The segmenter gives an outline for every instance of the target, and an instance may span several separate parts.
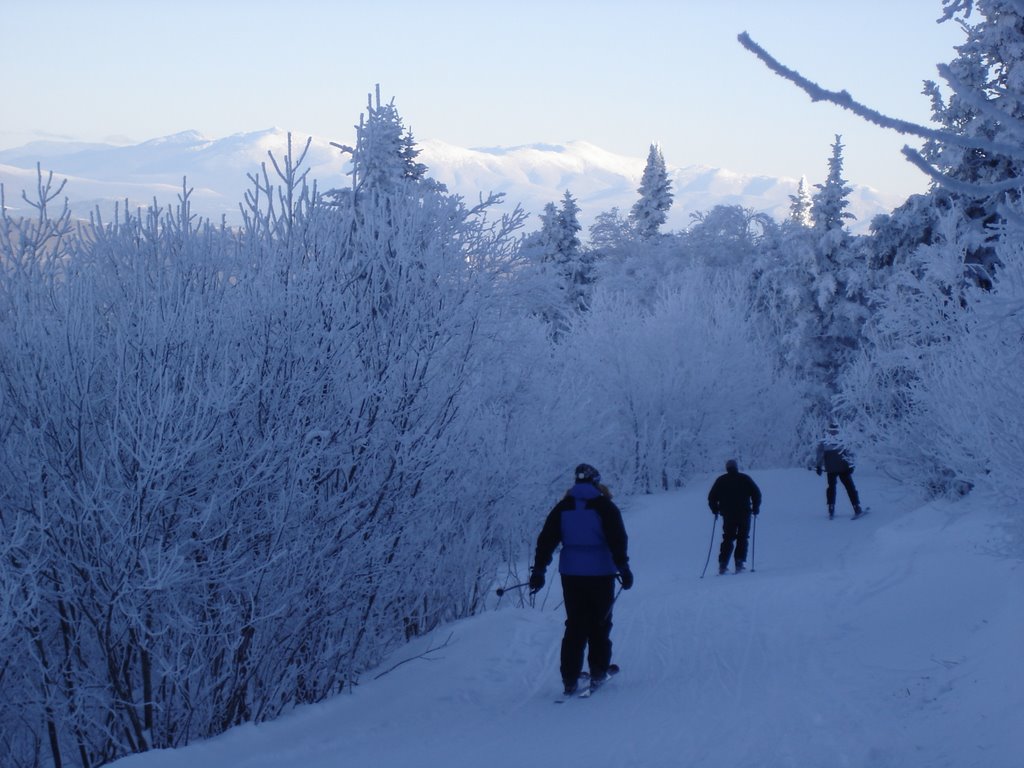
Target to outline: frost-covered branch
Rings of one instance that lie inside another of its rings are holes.
[[[978,137],[960,135],[952,132],[933,129],[911,122],[887,116],[855,100],[847,90],[837,91],[828,90],[804,77],[796,71],[786,67],[750,38],[744,31],[738,37],[739,42],[762,61],[774,72],[806,92],[813,101],[826,101],[841,107],[878,126],[901,133],[971,149],[979,149],[989,152],[1024,159],[1024,149],[1019,145],[988,141]]]
[[[1003,182],[991,183],[965,182],[941,173],[921,155],[918,150],[905,145],[901,150],[902,154],[916,167],[944,187],[959,193],[974,197],[992,195],[1019,188],[1024,184],[1024,180],[1016,178],[1007,179]]]
[[[962,13],[965,18],[970,16],[973,6],[974,0],[943,0],[944,10],[939,22],[952,20],[958,14]]]
[[[401,666],[411,661],[421,659],[431,661],[430,655],[442,650],[448,646],[454,634],[450,633],[447,637],[444,642],[439,645],[430,648],[420,654],[401,660],[389,668],[377,674],[373,679],[379,679],[389,673]]]
[[[940,74],[964,103],[1017,137],[1024,137],[1024,122],[1015,119],[997,106],[997,102],[986,97],[982,90],[965,85],[962,80],[955,75],[951,67],[947,64],[936,65]],[[1019,144],[1016,148],[1021,151]]]

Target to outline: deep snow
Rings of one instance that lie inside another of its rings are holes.
[[[621,595],[615,609],[614,656],[624,671],[594,698],[552,705],[561,688],[556,663],[563,620],[557,576],[530,608],[508,594],[482,615],[445,627],[401,649],[350,694],[294,711],[274,722],[239,727],[215,739],[182,748],[132,756],[116,763],[118,768],[310,768],[432,766],[448,768],[643,767],[716,766],[866,768],[1020,768],[1024,763],[1020,733],[1024,720],[1024,568],[1009,546],[1001,509],[981,498],[923,504],[879,473],[858,472],[855,480],[872,513],[854,523],[841,487],[836,519],[828,521],[824,509],[824,480],[805,470],[749,470],[764,492],[763,511],[757,522],[752,574],[717,576],[714,559],[701,580],[713,524],[704,499],[714,475],[695,479],[687,489],[666,494],[618,499],[626,522],[637,585]],[[536,512],[538,531],[547,509]]]

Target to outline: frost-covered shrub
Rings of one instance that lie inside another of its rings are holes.
[[[1024,458],[1024,408],[1024,358],[1020,341],[1024,336],[1024,253],[1019,238],[1004,238],[998,254],[1004,265],[990,292],[967,283],[963,271],[965,245],[947,244],[919,247],[908,263],[893,269],[879,297],[879,307],[867,330],[869,344],[844,376],[838,401],[860,443],[890,474],[939,494],[962,493],[981,483],[1016,500],[1024,489],[1019,467]]]
[[[569,383],[565,397],[574,399],[569,410],[580,415],[575,440],[590,447],[591,455],[613,469],[627,490],[646,492],[680,486],[691,473],[714,470],[730,455],[749,465],[782,465],[793,459],[801,406],[791,382],[778,372],[772,346],[759,337],[748,311],[742,278],[726,270],[691,268],[677,286],[659,293],[648,311],[621,291],[599,289],[589,314],[585,315],[559,359],[561,380]]]
[[[211,227],[191,217],[186,193],[178,210],[129,213],[74,233],[65,215],[16,222],[0,214],[0,594],[0,750],[10,765],[100,764],[129,752],[177,745],[338,692],[404,639],[480,608],[498,566],[523,539],[523,518],[541,492],[532,478],[510,482],[508,425],[520,403],[515,381],[494,368],[499,351],[521,335],[495,295],[505,279],[520,217],[488,221],[486,204],[474,209],[415,177],[363,184],[327,200],[305,185],[300,160],[290,156],[255,182],[240,233]]]

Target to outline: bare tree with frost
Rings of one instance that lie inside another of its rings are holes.
[[[551,489],[529,479],[508,483],[509,413],[524,396],[496,364],[516,328],[496,297],[514,257],[522,212],[489,218],[492,197],[471,208],[409,169],[409,152],[396,111],[377,102],[364,127],[382,141],[360,133],[355,193],[326,199],[307,181],[301,148],[268,162],[252,179],[241,232],[214,227],[192,216],[186,187],[175,209],[119,212],[116,218],[73,229],[67,213],[50,213],[60,190],[41,181],[36,219],[15,220],[0,212],[0,452],[0,750],[10,766],[99,765],[128,753],[176,746],[340,692],[400,642],[479,608],[499,566],[522,535],[520,515]]]

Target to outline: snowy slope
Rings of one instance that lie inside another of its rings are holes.
[[[1024,570],[1019,559],[1007,555],[998,513],[980,500],[922,505],[881,476],[858,472],[858,484],[873,512],[853,523],[844,497],[832,522],[824,515],[823,480],[804,470],[750,471],[766,496],[756,533],[753,574],[717,576],[713,563],[701,580],[713,522],[704,500],[711,475],[680,492],[620,500],[628,530],[637,585],[618,599],[615,616],[615,658],[624,671],[594,698],[553,706],[560,684],[556,666],[563,619],[557,581],[529,608],[506,596],[492,611],[439,631],[403,649],[351,694],[295,711],[275,722],[244,726],[202,744],[125,758],[117,768],[397,768],[406,766],[648,768],[699,766],[910,768],[1021,768],[1024,758],[1018,734],[1024,710],[1024,669],[1019,655],[1024,632]]]
[[[224,215],[230,225],[241,222],[238,206],[251,185],[247,175],[260,173],[261,164],[268,163],[268,151],[280,160],[287,150],[288,131],[274,128],[213,139],[188,131],[128,146],[66,142],[34,142],[21,147],[0,151],[0,183],[6,186],[6,203],[16,214],[29,211],[19,195],[22,189],[34,189],[36,164],[70,181],[64,191],[76,216],[85,218],[99,205],[105,216],[127,197],[132,208],[149,205],[155,196],[163,207],[175,203],[184,179],[196,190],[193,211],[216,222]],[[468,149],[432,139],[418,143],[428,174],[471,203],[487,192],[505,192],[508,211],[517,203],[530,214],[539,214],[548,202],[558,203],[569,189],[581,207],[580,220],[586,231],[597,215],[616,207],[625,215],[636,200],[648,148],[640,146],[636,158],[613,154],[585,141],[505,147]],[[666,229],[674,232],[690,226],[690,214],[720,204],[739,205],[785,219],[803,169],[795,169],[793,179],[746,175],[696,164],[668,168],[675,198]],[[334,138],[313,137],[305,162],[321,190],[349,185],[347,157],[331,144]],[[865,231],[874,214],[890,211],[904,199],[854,184],[849,209],[858,217],[850,224],[854,232]],[[305,146],[305,133],[292,133],[295,155]],[[827,169],[824,154],[820,169],[823,177]],[[536,215],[527,226],[537,227]]]

